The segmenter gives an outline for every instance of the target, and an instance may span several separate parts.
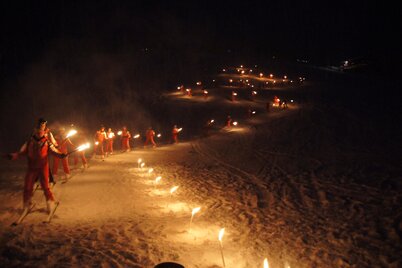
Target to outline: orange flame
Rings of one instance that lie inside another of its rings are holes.
[[[66,139],[76,134],[78,132],[75,130],[70,130],[67,135],[66,138]]]
[[[170,194],[173,194],[179,187],[180,186],[175,186],[170,189]]]
[[[221,228],[223,229],[220,229],[218,237],[218,239],[221,243],[222,241],[222,240],[225,230],[225,228]]]

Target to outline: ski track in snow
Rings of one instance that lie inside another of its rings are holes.
[[[225,227],[226,231],[223,241],[226,267],[260,267],[263,259],[267,256],[272,267],[282,267],[286,261],[292,267],[397,267],[400,263],[402,220],[401,214],[390,217],[402,196],[390,190],[388,196],[372,185],[359,183],[367,174],[371,159],[377,161],[377,157],[369,152],[328,152],[318,155],[307,150],[321,145],[330,150],[331,140],[320,141],[327,130],[311,131],[297,121],[311,122],[311,128],[318,126],[312,109],[305,111],[294,109],[263,116],[261,121],[226,130],[221,130],[211,136],[176,145],[144,150],[136,148],[132,152],[109,157],[104,162],[92,158],[88,171],[74,170],[75,175],[65,184],[57,183],[53,191],[61,203],[50,225],[42,224],[46,216],[43,194],[39,189],[34,197],[38,205],[19,227],[9,227],[10,222],[18,216],[24,166],[14,166],[20,168],[18,173],[3,168],[2,179],[18,181],[1,190],[1,250],[0,262],[5,267],[150,267],[162,261],[177,261],[188,267],[221,267],[221,259],[217,237],[220,228]],[[344,160],[357,159],[355,164],[338,171]],[[191,209],[201,205],[201,211],[194,216],[190,230]],[[294,139],[281,143],[282,132],[289,132]],[[146,163],[146,168],[139,169],[136,162],[140,156]],[[179,185],[178,190],[170,196],[169,188]],[[154,180],[157,175],[163,177],[157,185]],[[147,173],[150,167],[154,168],[153,174]]]

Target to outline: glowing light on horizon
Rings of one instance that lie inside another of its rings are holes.
[[[118,133],[117,133],[119,136],[122,135],[122,131],[120,131],[122,130],[118,131]]]
[[[140,137],[140,134],[136,134],[134,137],[134,139],[136,139]]]

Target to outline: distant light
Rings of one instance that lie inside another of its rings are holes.
[[[238,124],[238,122],[236,121],[232,123],[234,124],[232,125],[237,126]]]
[[[157,134],[157,137],[160,138],[162,136],[159,132],[159,134]]]
[[[195,84],[199,85],[203,84],[199,81]]]
[[[243,70],[242,69],[241,74],[244,74],[246,72]]]
[[[222,69],[223,72],[226,72],[226,69]]]
[[[273,82],[274,83],[276,83],[275,79]]]
[[[251,70],[250,68],[250,72],[253,72],[252,68]]]
[[[270,74],[270,78],[273,78],[273,74]]]
[[[253,111],[252,114],[256,114],[256,111]]]
[[[287,76],[285,74],[284,79],[287,79]]]
[[[229,82],[232,83],[234,81],[231,79],[229,79]]]
[[[237,96],[237,93],[235,92],[232,93],[234,94],[232,95]]]
[[[176,88],[179,90],[182,88],[179,86]]]
[[[262,77],[263,77],[263,73],[260,73],[259,76]]]
[[[243,68],[243,65],[240,65],[240,68]]]
[[[291,99],[291,103],[295,102],[293,101],[295,100]]]
[[[206,90],[204,90],[204,94],[208,94],[208,91]]]
[[[257,91],[252,91],[253,96],[254,95],[257,95]]]
[[[214,82],[215,82],[215,79],[211,80]]]

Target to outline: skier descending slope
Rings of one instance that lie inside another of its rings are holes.
[[[9,154],[10,160],[15,160],[23,155],[27,156],[28,162],[28,167],[24,182],[23,203],[24,209],[23,214],[28,214],[32,207],[33,185],[38,177],[46,199],[49,216],[52,216],[58,204],[55,200],[54,196],[49,187],[49,164],[48,157],[49,151],[60,158],[65,158],[68,154],[61,153],[50,140],[46,132],[46,127],[47,121],[41,118],[28,141],[24,143],[20,150],[17,152]]]

